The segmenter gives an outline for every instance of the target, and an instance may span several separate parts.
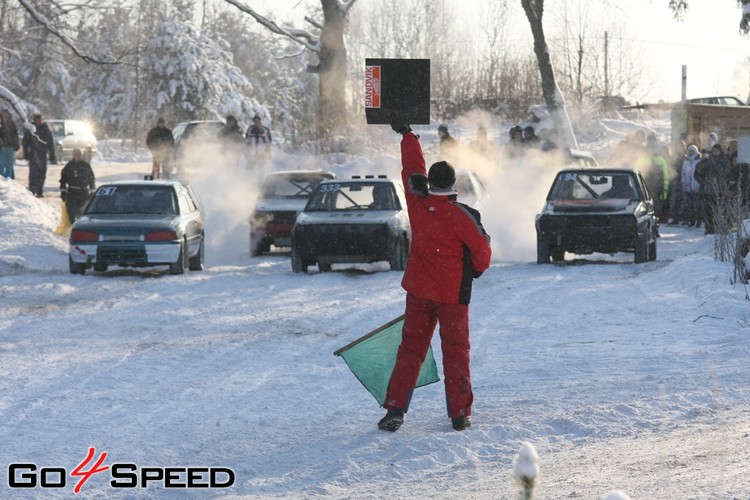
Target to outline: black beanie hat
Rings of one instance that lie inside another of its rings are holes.
[[[454,192],[453,187],[456,181],[455,171],[452,165],[446,161],[440,161],[433,164],[430,168],[428,173],[429,191],[442,194],[449,194]]]

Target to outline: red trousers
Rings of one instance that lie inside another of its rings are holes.
[[[470,416],[473,399],[470,374],[470,347],[468,311],[468,304],[453,304],[437,302],[419,298],[408,292],[406,300],[406,310],[401,343],[399,347],[395,366],[389,384],[384,407],[389,409],[393,408],[408,409],[412,393],[418,378],[420,368],[427,354],[436,325],[439,321],[446,401],[449,417]]]

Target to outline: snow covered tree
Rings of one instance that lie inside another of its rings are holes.
[[[191,24],[175,17],[167,10],[163,10],[159,15],[156,31],[148,43],[142,64],[149,77],[147,87],[154,99],[154,107],[147,112],[153,122],[158,114],[170,121],[180,121],[200,119],[220,119],[229,114],[237,116],[252,114],[258,106],[256,101],[248,97],[253,91],[249,81],[233,63],[233,56],[226,41],[218,37],[209,37],[199,31]]]
[[[248,28],[247,17],[238,12],[234,11],[225,11],[206,21],[207,31],[220,34],[230,44],[235,64],[247,78],[254,90],[254,98],[264,106],[257,111],[264,119],[265,124],[281,134],[292,147],[317,138],[317,130],[311,125],[315,120],[318,113],[316,95],[318,86],[317,75],[307,72],[307,57],[296,43],[285,37],[268,36],[267,31],[263,30],[259,33]],[[248,126],[251,116],[237,116],[240,122]]]

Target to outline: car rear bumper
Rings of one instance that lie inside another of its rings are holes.
[[[70,243],[69,255],[74,263],[90,265],[97,264],[127,266],[142,266],[165,265],[175,263],[180,255],[181,246],[179,242],[150,243],[128,242],[113,244],[82,244]]]

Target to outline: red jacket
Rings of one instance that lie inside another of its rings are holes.
[[[424,158],[418,138],[411,131],[403,135],[401,144],[402,166],[402,178],[406,191],[407,205],[412,231],[412,240],[407,264],[402,283],[403,289],[419,297],[437,302],[469,304],[471,295],[471,286],[474,276],[484,271],[489,267],[491,255],[490,239],[482,227],[479,212],[454,200],[456,196],[427,194],[427,177]]]

